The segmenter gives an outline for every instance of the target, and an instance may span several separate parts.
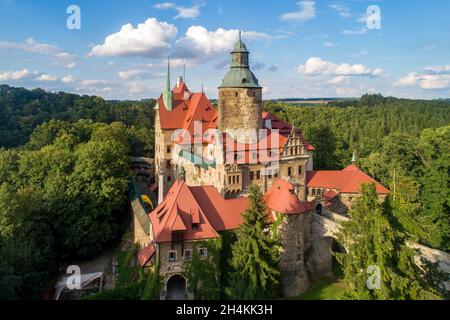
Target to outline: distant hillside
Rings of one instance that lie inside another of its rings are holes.
[[[136,102],[132,101],[106,101],[99,97],[93,96],[81,96],[62,92],[53,93],[40,89],[29,90],[22,88],[17,88],[6,85],[0,85],[0,147],[12,148],[26,143],[31,132],[39,125],[53,119],[74,122],[80,119],[90,119],[96,122],[110,123],[121,120],[125,125],[153,129],[154,123],[154,114],[153,110],[154,100],[148,100]]]

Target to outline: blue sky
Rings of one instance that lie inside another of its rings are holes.
[[[107,99],[136,99],[156,97],[164,87],[167,56],[171,56],[173,83],[186,64],[186,78],[191,91],[200,91],[202,83],[209,98],[217,98],[217,90],[229,64],[229,52],[237,38],[240,29],[251,55],[252,68],[264,89],[264,98],[299,97],[353,97],[368,92],[402,97],[423,98],[450,98],[450,2],[443,0],[419,1],[377,0],[320,1],[226,0],[173,1],[117,0],[75,1],[57,0],[0,0],[0,83],[29,88],[39,87],[53,91],[62,91],[101,96]],[[78,5],[81,11],[81,30],[68,29],[66,23],[69,16],[66,11],[70,5]],[[380,7],[381,29],[370,29],[367,25],[367,9],[371,4]]]

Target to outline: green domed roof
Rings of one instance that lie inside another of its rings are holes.
[[[261,88],[256,77],[252,72],[249,67],[248,59],[249,53],[244,43],[241,38],[241,31],[239,34],[239,39],[235,45],[233,51],[231,52],[232,58],[231,67],[225,76],[221,85],[219,88]]]
[[[226,74],[220,87],[218,88],[261,88],[256,77],[249,68],[231,68]]]

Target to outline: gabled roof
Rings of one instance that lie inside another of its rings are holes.
[[[373,179],[362,171],[355,165],[352,164],[340,171],[327,171],[329,170],[311,171],[307,172],[307,187],[333,189],[338,191],[341,193],[359,193],[362,184],[375,182],[377,194],[385,194],[389,193],[389,190]]]
[[[156,242],[172,242],[172,232],[183,232],[183,240],[193,240],[214,238],[219,236],[212,226],[207,217],[187,185],[177,180],[168,192],[163,202],[154,210],[149,215],[151,220]],[[199,216],[194,218],[199,221],[198,228],[193,228],[193,221],[192,213],[197,211]]]
[[[226,199],[220,194],[214,186],[187,186],[183,181],[176,181],[170,189],[163,202],[149,214],[151,220],[156,243],[172,241],[172,232],[183,232],[183,240],[198,240],[216,238],[219,231],[238,229],[243,220],[242,215],[248,205],[248,198]],[[299,214],[311,210],[313,206],[308,202],[302,202],[294,192],[294,186],[279,178],[265,195],[265,200],[269,209],[282,214]]]
[[[295,187],[290,183],[281,179],[277,179],[273,184],[271,188],[266,192],[265,196],[265,200],[267,204],[268,208],[279,213],[288,214],[297,214],[304,213],[308,211],[312,210],[312,204],[306,201],[302,202],[295,193]]]

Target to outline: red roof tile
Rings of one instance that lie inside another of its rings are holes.
[[[152,243],[147,246],[139,251],[138,255],[138,259],[141,266],[144,266],[149,260],[155,252],[155,247]]]
[[[288,214],[297,214],[304,213],[312,209],[312,205],[306,201],[302,202],[299,198],[295,193],[295,188],[292,184],[281,179],[277,179],[273,184],[271,188],[266,192],[265,196],[265,200],[267,205],[270,209],[279,213]]]
[[[361,184],[370,183],[374,182],[376,185],[376,191],[380,194],[385,194],[389,193],[389,190],[373,179],[362,171],[355,165],[351,165],[340,171],[330,171],[324,170],[307,172],[307,186],[310,187],[316,188],[335,189],[342,193],[359,193]]]

